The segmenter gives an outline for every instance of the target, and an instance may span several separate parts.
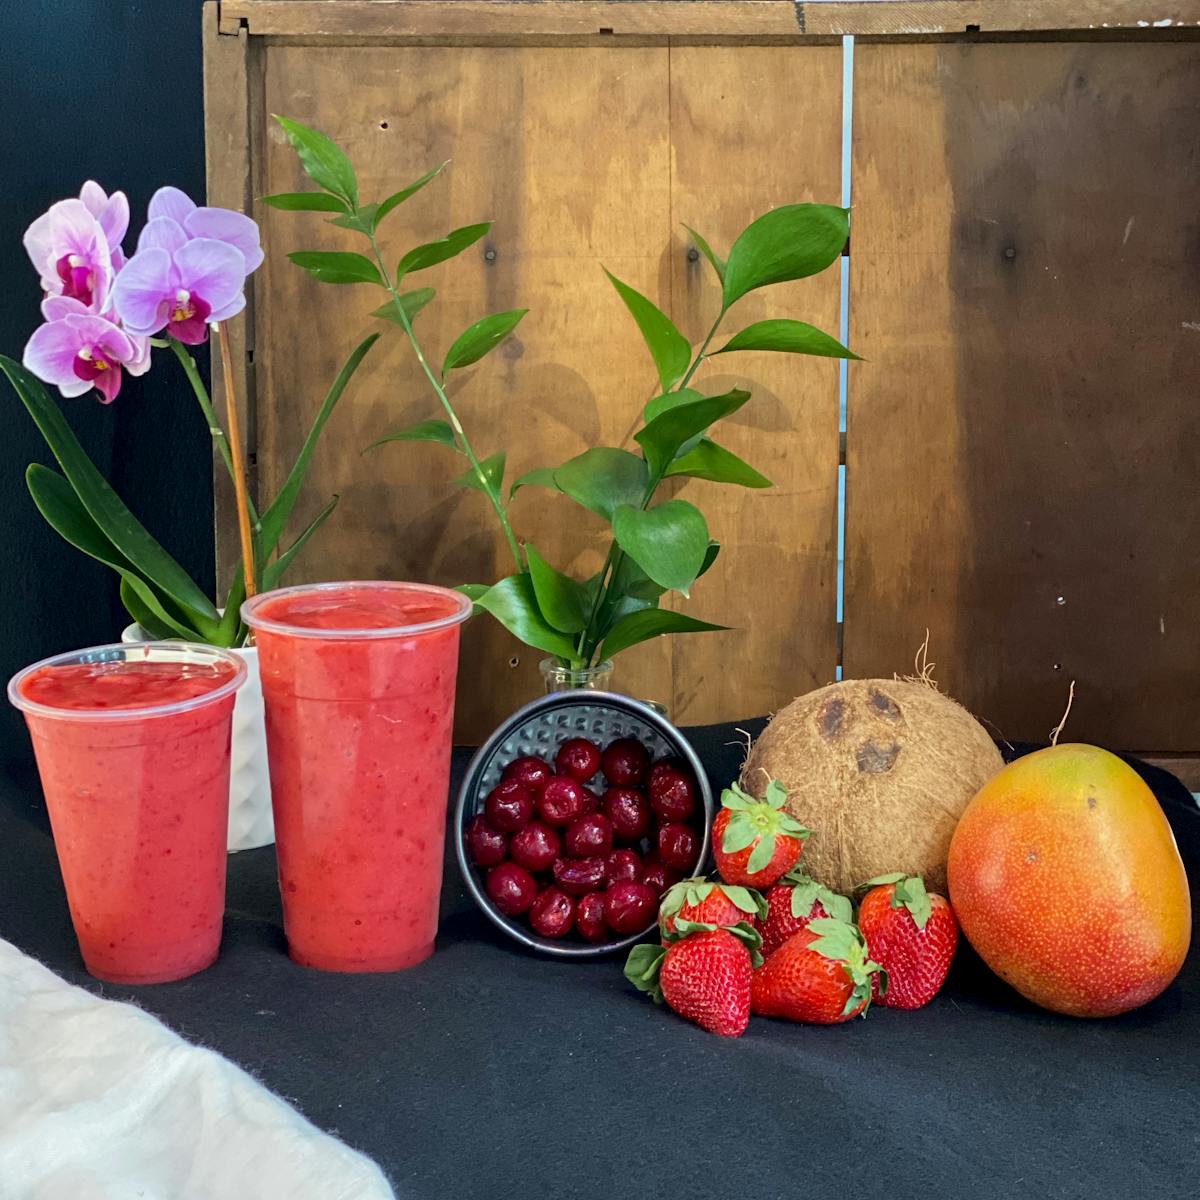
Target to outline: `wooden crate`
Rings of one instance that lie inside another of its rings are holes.
[[[408,204],[387,235],[393,252],[479,219],[496,221],[489,238],[423,279],[440,294],[421,322],[434,349],[485,312],[530,306],[517,335],[460,383],[455,396],[480,448],[508,448],[510,476],[628,436],[653,377],[637,331],[601,274],[602,263],[660,302],[693,339],[710,320],[717,288],[681,224],[724,246],[757,213],[793,200],[839,201],[843,171],[843,93],[852,96],[852,237],[848,259],[850,344],[868,360],[848,369],[846,436],[840,438],[838,364],[759,354],[708,370],[705,386],[748,380],[756,396],[729,427],[727,443],[778,483],[770,494],[689,483],[726,550],[687,608],[736,631],[648,643],[618,663],[622,688],[667,701],[678,722],[699,723],[763,714],[835,676],[906,673],[927,627],[940,683],[1010,739],[1044,739],[1078,680],[1069,735],[1142,752],[1200,752],[1200,503],[1200,291],[1196,275],[1200,234],[1200,0],[1053,2],[497,2],[417,0],[225,0],[205,5],[205,54],[210,200],[248,210],[262,223],[269,259],[256,276],[238,365],[262,494],[274,494],[328,379],[371,322],[374,292],[318,285],[285,260],[288,250],[349,246],[352,237],[310,215],[275,213],[254,198],[306,186],[270,112],[318,126],[348,147],[367,195],[384,193],[447,157],[451,172]],[[398,331],[388,329],[330,425],[307,486],[308,511],[336,491],[342,508],[306,553],[295,578],[408,577],[451,583],[492,579],[506,567],[502,543],[483,499],[448,486],[456,465],[438,447],[396,446],[363,458],[365,444],[396,426],[437,414]],[[538,690],[537,658],[488,620],[467,629],[459,735],[473,741]],[[516,527],[562,568],[595,569],[599,534],[568,501],[526,491],[513,505]],[[841,299],[837,271],[746,298],[738,316],[793,315],[836,333]],[[846,464],[844,625],[837,624],[839,462]],[[224,573],[236,556],[229,496],[218,483],[218,547]]]

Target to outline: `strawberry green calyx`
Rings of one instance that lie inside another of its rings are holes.
[[[633,947],[627,959],[624,971],[625,977],[640,990],[649,994],[656,1004],[661,1004],[663,1000],[660,978],[662,962],[666,954],[666,946],[652,944],[641,944]]]
[[[813,833],[783,810],[788,793],[777,780],[771,780],[767,787],[765,799],[759,800],[748,794],[736,783],[722,792],[721,804],[732,813],[723,835],[722,850],[729,855],[755,845],[746,868],[751,874],[765,869],[770,863],[775,852],[776,838],[781,835],[803,840]]]
[[[908,908],[918,929],[923,931],[931,915],[932,907],[922,876],[915,876],[902,873],[892,873],[876,877],[859,886],[860,890],[876,886],[895,885],[891,908]]]
[[[685,906],[699,907],[714,890],[718,890],[750,918],[766,919],[766,900],[757,890],[741,886],[727,884],[702,877],[694,877],[674,885],[666,892],[660,907],[660,917],[674,916]]]
[[[723,929],[744,943],[751,953],[752,967],[758,967],[764,962],[761,952],[762,939],[760,933],[748,922],[740,922],[733,926],[720,926],[711,923],[676,920],[674,931],[665,936],[668,945],[678,941],[692,934]]]
[[[809,923],[808,929],[819,936],[807,948],[841,964],[854,988],[843,1010],[843,1015],[849,1015],[862,1005],[864,1014],[870,1005],[872,994],[872,975],[878,974],[880,978],[880,996],[885,995],[887,988],[887,973],[880,965],[870,959],[865,939],[857,926],[834,918],[818,918]]]
[[[853,910],[851,902],[846,896],[837,893],[814,880],[798,868],[781,878],[780,883],[791,887],[791,915],[800,920],[812,912],[813,904],[819,901],[828,916],[848,923],[852,922]]]

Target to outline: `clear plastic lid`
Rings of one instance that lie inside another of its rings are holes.
[[[232,694],[246,681],[247,667],[242,658],[232,651],[206,645],[177,641],[108,644],[60,654],[31,664],[9,679],[7,696],[13,705],[27,714],[58,719],[90,722],[140,720],[174,715],[209,704]],[[174,701],[122,707],[63,707],[45,704],[31,699],[23,693],[23,685],[34,674],[46,668],[93,664],[117,664],[174,663],[184,665],[209,666],[219,662],[233,667],[233,674],[210,690],[197,695]]]
[[[263,631],[297,637],[340,640],[390,638],[428,633],[462,623],[471,615],[472,601],[458,591],[434,585],[399,581],[343,581],[295,586],[262,593],[243,603],[241,610],[242,621],[257,633]],[[304,624],[262,612],[285,598],[329,598],[332,603],[340,592],[351,598],[355,592],[415,593],[446,601],[451,609],[446,614],[432,619],[381,627],[329,627]]]

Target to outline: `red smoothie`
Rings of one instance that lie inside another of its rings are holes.
[[[298,963],[320,969],[355,972],[400,970],[424,960],[434,949],[442,872],[460,625],[470,613],[471,603],[459,593],[426,585],[378,582],[331,584],[286,589],[258,596],[243,606],[243,618],[255,631],[263,683],[281,893],[289,952]]]
[[[151,643],[75,652],[29,667],[9,684],[9,698],[24,711],[33,742],[73,922],[87,970],[99,978],[118,983],[156,983],[182,978],[210,965],[217,957],[223,917],[231,718],[236,690],[245,678],[245,667],[236,656],[214,648],[176,643]]]

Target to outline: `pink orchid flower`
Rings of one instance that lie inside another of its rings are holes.
[[[80,396],[94,387],[99,392],[102,403],[111,403],[119,393],[124,372],[134,375],[142,375],[150,367],[150,347],[147,339],[131,336],[110,320],[88,311],[81,301],[72,297],[54,296],[43,301],[43,312],[47,322],[36,330],[25,347],[23,359],[25,367],[45,382],[56,385],[65,398]]]
[[[148,206],[148,218],[150,223],[164,219],[172,221],[180,228],[186,239],[203,238],[225,242],[237,248],[243,255],[246,275],[251,274],[264,260],[257,223],[242,213],[218,207],[199,207],[180,189],[166,185],[155,192]],[[138,250],[142,249],[142,242],[139,238]]]
[[[47,295],[61,295],[78,300],[91,312],[100,313],[106,310],[115,271],[109,239],[104,227],[82,199],[66,199],[58,202],[29,226],[22,241],[40,277],[42,288]],[[106,217],[115,232],[120,223],[118,214]]]

